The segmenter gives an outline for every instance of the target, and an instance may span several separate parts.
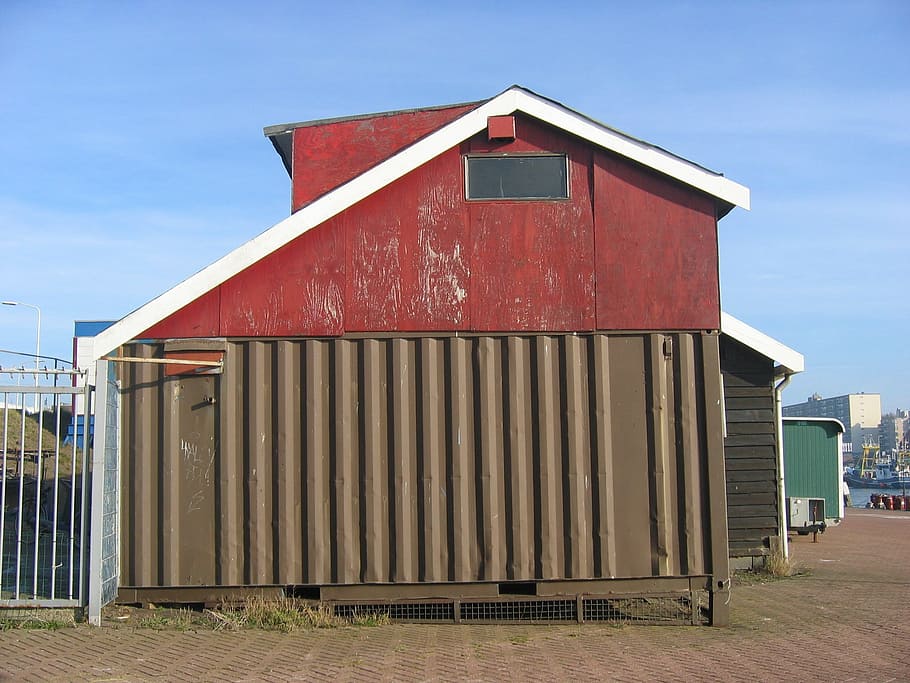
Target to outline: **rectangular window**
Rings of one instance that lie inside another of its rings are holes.
[[[475,200],[516,199],[568,199],[568,165],[566,155],[516,155],[514,156],[475,156],[466,158],[466,178],[467,198]]]

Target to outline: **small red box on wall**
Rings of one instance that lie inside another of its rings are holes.
[[[501,139],[505,139],[514,140],[516,136],[515,116],[492,116],[488,118],[488,140]]]

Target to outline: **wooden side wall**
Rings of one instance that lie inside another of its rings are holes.
[[[769,537],[779,536],[778,497],[777,489],[778,467],[772,361],[727,336],[722,336],[720,346],[726,417],[727,434],[724,443],[727,495],[727,505],[730,557],[755,557],[769,554]]]

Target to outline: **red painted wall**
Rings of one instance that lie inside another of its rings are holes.
[[[293,131],[293,154],[292,213],[320,196],[357,176],[421,138],[476,107],[475,104],[431,110],[406,112],[297,128]]]
[[[446,152],[263,259],[140,336],[147,338],[221,336],[333,336],[351,332],[475,331],[479,332],[624,330],[718,329],[720,317],[716,223],[712,198],[531,119],[518,116],[516,141],[487,141],[485,132]],[[554,201],[467,201],[464,196],[463,155],[470,153],[508,153],[536,151],[567,153],[570,161],[570,199]],[[330,169],[326,187],[359,165],[371,165],[376,157]]]
[[[507,153],[548,152],[567,153],[569,160],[570,199],[555,201],[467,201],[467,210],[471,233],[472,273],[472,328],[479,331],[577,331],[594,329],[594,231],[590,185],[591,148],[581,142],[528,118],[516,117],[516,139],[512,141],[488,141],[486,131],[469,140],[469,153]]]
[[[597,325],[598,329],[720,329],[720,311],[717,236],[714,201],[708,196],[607,152],[594,152],[595,238],[597,244],[596,289]]]
[[[179,337],[198,338],[221,336],[220,319],[220,289],[216,289],[206,294],[180,309],[167,318],[153,326],[140,335],[139,339],[158,339]]]
[[[193,302],[143,333],[139,338],[209,337],[218,336],[336,336],[344,333],[343,319],[345,282],[343,226],[337,216],[299,237]]]
[[[455,147],[345,212],[346,258],[347,273],[345,305],[345,328],[349,331],[396,331],[471,330],[468,297],[471,290],[470,238],[465,216],[460,150]]]

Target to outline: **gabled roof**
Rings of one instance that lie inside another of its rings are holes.
[[[804,371],[804,359],[803,355],[727,313],[721,312],[721,332],[750,348],[774,362],[779,370],[785,374],[794,374]]]
[[[458,144],[486,128],[488,117],[521,112],[598,146],[634,161],[717,198],[721,217],[736,205],[748,210],[750,201],[748,188],[653,145],[631,137],[520,86],[513,86],[393,155],[342,185],[328,192],[277,224],[126,316],[96,337],[94,354],[96,358],[135,338],[155,324],[286,244]]]

